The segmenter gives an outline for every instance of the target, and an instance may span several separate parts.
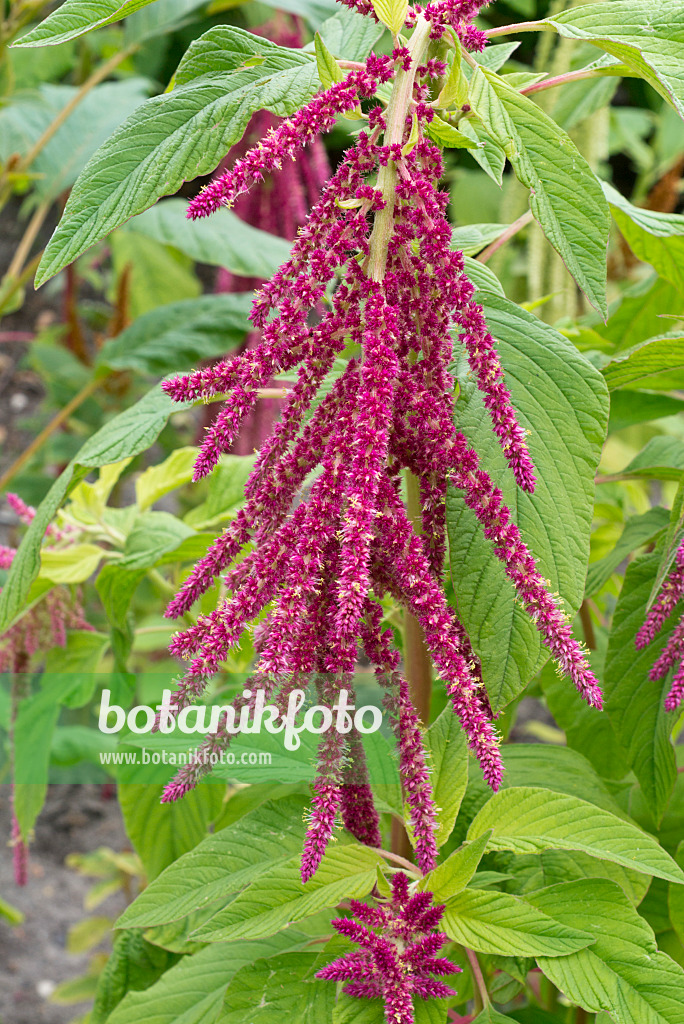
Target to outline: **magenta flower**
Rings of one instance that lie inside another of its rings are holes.
[[[601,692],[584,655],[493,484],[453,422],[453,334],[458,335],[510,469],[521,489],[534,490],[534,470],[493,342],[460,253],[451,250],[451,229],[445,217],[448,195],[437,188],[442,172],[441,155],[424,133],[434,113],[427,103],[429,78],[445,71],[439,60],[425,61],[429,35],[449,25],[470,39],[465,21],[481,4],[431,4],[408,45],[387,57],[374,57],[281,124],[190,203],[190,216],[202,216],[236,200],[254,183],[295,156],[344,111],[395,77],[395,90],[416,75],[405,121],[388,123],[380,105],[368,111],[368,124],[327,184],[295,241],[289,259],[255,297],[250,320],[262,332],[259,345],[235,357],[164,383],[165,391],[178,402],[226,396],[222,409],[204,435],[195,476],[204,477],[230,447],[259,390],[280,373],[296,375],[282,417],[258,455],[241,512],[191,572],[167,610],[168,617],[180,617],[221,576],[228,594],[218,607],[175,636],[170,650],[189,664],[173,700],[181,708],[196,700],[248,625],[259,617],[255,678],[266,681],[270,697],[280,707],[289,688],[312,674],[332,674],[338,681],[354,672],[360,643],[374,667],[397,733],[403,790],[421,870],[428,871],[435,861],[434,811],[419,725],[378,602],[387,594],[419,620],[431,656],[488,783],[497,790],[503,773],[497,736],[479,665],[466,631],[444,598],[445,500],[449,482],[461,488],[555,660],[590,704],[601,705]],[[361,840],[378,845],[377,820],[365,774],[351,780],[348,766],[359,750],[332,740],[322,747],[302,868],[305,879],[315,870],[339,816]],[[423,528],[417,533],[401,500],[402,477],[408,473],[419,479]],[[174,800],[202,776],[201,761],[183,769],[164,797]],[[227,745],[229,737],[220,733],[205,740],[206,750]],[[415,144],[405,145],[414,123],[419,134]]]
[[[678,549],[674,561],[674,567],[664,582],[658,596],[636,636],[635,643],[637,649],[643,649],[651,643],[684,596],[684,541]],[[667,711],[676,710],[684,698],[684,612],[662,651],[649,672],[649,677],[653,682],[663,679],[674,666],[678,666],[673,677],[671,688],[665,699],[664,706]]]
[[[345,983],[344,992],[357,998],[382,998],[385,1005],[386,1024],[414,1024],[412,995],[423,999],[450,997],[454,990],[434,976],[444,977],[460,972],[460,968],[447,959],[436,955],[449,938],[435,929],[443,914],[444,907],[432,905],[432,894],[424,891],[410,896],[407,875],[400,873],[391,878],[392,896],[388,901],[373,907],[355,900],[349,901],[354,918],[338,918],[331,923],[337,932],[358,944],[360,948],[344,955],[318,972],[317,978]]]

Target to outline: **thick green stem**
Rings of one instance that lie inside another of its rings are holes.
[[[420,16],[408,45],[411,56],[411,64],[408,71],[400,69],[395,76],[391,98],[385,115],[386,127],[384,138],[385,145],[402,144],[406,121],[410,110],[417,67],[423,62],[429,45],[430,23]],[[377,184],[385,203],[384,209],[377,213],[369,244],[367,271],[369,277],[376,282],[382,282],[385,274],[388,244],[393,230],[397,172],[394,160],[388,160],[387,165],[379,169]]]

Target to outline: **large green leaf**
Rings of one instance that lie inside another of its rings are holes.
[[[24,602],[39,571],[41,544],[46,528],[68,493],[91,469],[117,462],[146,450],[158,436],[174,409],[174,403],[157,387],[127,410],[115,417],[88,440],[54,483],[40,506],[22,541],[11,567],[8,578],[0,593],[0,633],[4,632],[23,608]]]
[[[161,196],[175,193],[184,181],[211,172],[242,135],[252,112],[263,108],[282,116],[292,113],[311,97],[319,85],[315,60],[303,51],[283,48],[235,27],[216,26],[190,46],[176,74],[176,89],[153,98],[138,108],[92,157],[75,184],[61,220],[44,253],[36,278],[37,287],[117,226],[152,205]]]
[[[119,782],[117,793],[127,833],[143,863],[148,879],[154,879],[170,864],[195,847],[206,836],[209,824],[220,812],[225,791],[220,785],[201,785],[178,802],[162,804],[160,800],[163,786],[147,783]],[[137,773],[140,777],[142,773],[138,767]]]
[[[161,974],[177,960],[176,956],[146,941],[140,933],[130,932],[116,936],[112,952],[99,978],[91,1018],[93,1024],[104,1024],[127,993],[143,990],[154,983]]]
[[[627,557],[644,545],[652,543],[668,525],[669,517],[666,509],[656,505],[643,514],[630,517],[625,524],[622,534],[612,550],[602,558],[589,566],[585,594],[588,598],[599,591]]]
[[[637,478],[679,481],[684,470],[684,443],[677,437],[659,435],[651,439],[623,470],[605,479],[616,480]]]
[[[330,983],[313,977],[318,965],[318,953],[309,950],[286,953],[265,959],[261,958],[241,969],[229,984],[222,1013],[217,1017],[217,1024],[280,1024],[284,1019],[290,1024],[315,1024],[330,1020],[335,998],[335,989]]]
[[[663,699],[669,683],[649,681],[649,670],[662,649],[676,620],[675,615],[649,646],[642,650],[636,650],[634,639],[645,618],[645,610],[660,560],[659,552],[637,558],[628,568],[613,619],[605,666],[606,711],[616,736],[624,750],[626,759],[639,781],[656,821],[660,820],[673,788],[676,777],[675,754],[670,738],[671,723],[663,707]]]
[[[367,896],[376,882],[376,868],[382,859],[369,848],[354,844],[329,847],[315,875],[306,884],[302,883],[299,871],[300,855],[275,866],[261,875],[231,903],[193,933],[195,939],[205,942],[245,939],[253,939],[273,934],[289,924],[299,921],[324,909],[336,906],[342,899]]]
[[[598,181],[568,135],[531,100],[510,88],[495,74],[479,69],[472,75],[470,103],[490,135],[503,149],[520,181],[530,189],[530,207],[548,239],[561,256],[570,272],[597,310],[607,317],[606,286],[606,257],[610,223],[609,208]]]
[[[567,38],[585,40],[615,56],[639,76],[644,78],[674,105],[684,117],[684,58],[681,53],[684,42],[684,10],[679,0],[605,0],[601,2],[574,7],[550,18],[545,22]]]
[[[437,811],[435,838],[438,846],[443,845],[451,833],[468,782],[468,750],[464,732],[451,707],[447,707],[425,733],[425,743],[432,771],[433,797]]]
[[[550,980],[573,1002],[591,1012],[608,1011],[616,1024],[682,1024],[684,1020],[684,970],[665,954],[657,951],[654,935],[647,923],[640,917],[617,885],[606,880],[590,879],[553,886],[528,897],[530,903],[559,922],[577,928],[583,928],[595,935],[595,942],[591,947],[565,957],[554,958],[538,957],[538,964]]]
[[[374,45],[383,34],[383,28],[372,19],[362,15],[353,9],[341,8],[323,22],[319,34],[328,50],[336,57],[359,61],[363,60]],[[306,48],[310,50],[314,44],[308,44]]]
[[[117,922],[118,927],[132,928],[151,927],[178,920],[198,909],[216,903],[218,908],[229,902],[230,897],[280,860],[288,859],[300,849],[304,833],[302,821],[303,798],[289,797],[264,804],[201,843],[172,864],[143,891]]]
[[[465,363],[458,370],[461,391],[455,410],[456,422],[481,456],[483,466],[503,491],[504,499],[554,593],[559,592],[570,615],[578,609],[584,590],[593,505],[594,477],[603,444],[608,413],[608,394],[603,378],[569,341],[531,314],[506,300],[490,294],[481,296],[489,329],[495,337],[519,422],[529,431],[528,444],[538,473],[534,495],[522,492],[515,484],[493,432],[490,419]],[[452,576],[460,615],[482,664],[483,676],[493,707],[499,711],[525,687],[548,658],[533,622],[516,601],[514,591],[472,511],[467,508],[459,492],[449,490],[447,516]]]
[[[677,882],[684,882],[684,873],[652,837],[634,825],[584,800],[542,788],[522,787],[505,789],[494,795],[475,817],[468,831],[468,838],[473,840],[489,829],[493,830],[487,849],[526,854],[548,849],[577,850],[597,858],[612,861],[630,869]]]
[[[471,880],[486,849],[490,834],[486,832],[477,839],[464,844],[451,854],[445,861],[423,877],[419,883],[418,888],[432,892],[435,902],[440,903],[462,891]]]
[[[672,390],[676,388],[684,388],[684,338],[677,334],[670,334],[649,339],[623,352],[603,367],[602,372],[611,391],[635,385],[654,390]]]
[[[505,955],[535,956],[542,953],[552,957],[579,950],[593,941],[593,936],[587,930],[570,927],[558,927],[557,923],[518,897],[505,893],[467,888],[447,902],[441,926],[450,938],[475,951]]]
[[[150,95],[151,85],[147,79],[137,77],[100,84],[88,92],[32,161],[30,171],[37,176],[32,183],[32,193],[42,201],[52,201],[71,186],[93,154],[119,126]],[[38,91],[21,95],[0,109],[0,159],[7,160],[14,152],[25,156],[68,103],[79,93],[77,87],[66,85],[42,84]]]
[[[508,858],[507,870],[514,878],[507,883],[507,890],[526,897],[531,893],[558,883],[585,879],[604,878],[618,884],[635,906],[640,904],[652,883],[652,878],[608,861],[602,861],[578,851],[546,850],[539,854],[525,856],[513,855]],[[672,889],[679,891],[683,887],[672,882]]]
[[[77,37],[96,28],[119,21],[153,2],[153,0],[99,0],[66,0],[57,9],[53,11],[38,25],[14,43],[14,46],[30,47],[58,44]]]
[[[247,319],[252,299],[252,295],[227,293],[182,300],[160,307],[141,316],[116,337],[105,342],[98,355],[98,365],[114,370],[129,369],[148,374],[163,375],[190,369],[204,359],[220,356],[241,344],[249,327]]]
[[[610,204],[613,216],[622,234],[637,258],[652,265],[657,272],[680,290],[684,292],[684,219],[681,215],[658,212],[634,206],[610,185],[603,183],[604,192]]]
[[[107,1024],[138,1024],[142,1019],[148,1024],[213,1024],[221,1008],[228,983],[241,968],[260,958],[296,947],[307,941],[308,937],[288,929],[279,935],[252,943],[226,944],[214,944],[181,961],[163,974],[161,978],[142,992],[129,992],[107,1020]]]
[[[200,263],[224,267],[234,274],[241,276],[268,279],[279,266],[289,258],[290,242],[253,227],[228,210],[221,211],[210,218],[190,222],[186,216],[187,203],[183,200],[173,198],[158,203],[129,222],[127,228],[137,233],[146,235],[166,245],[173,246]]]

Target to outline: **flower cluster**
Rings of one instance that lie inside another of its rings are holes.
[[[338,918],[331,923],[338,933],[358,944],[360,948],[344,955],[318,972],[317,978],[345,983],[344,992],[353,997],[384,999],[386,1024],[414,1024],[412,995],[424,999],[450,997],[454,992],[447,984],[432,975],[447,976],[460,972],[460,968],[447,959],[436,955],[448,940],[446,935],[435,930],[443,915],[444,906],[432,906],[432,894],[426,891],[410,894],[407,874],[399,873],[392,877],[390,900],[373,907],[355,900],[349,901],[354,918]]]
[[[674,562],[674,567],[665,581],[655,601],[635,639],[636,649],[643,649],[651,643],[684,596],[684,541],[677,550]],[[650,670],[649,678],[654,681],[663,679],[672,668],[676,666],[670,690],[666,697],[664,706],[668,712],[677,709],[684,698],[684,612],[671,634],[663,650]]]
[[[190,663],[173,698],[179,709],[195,701],[250,623],[260,619],[255,634],[258,685],[277,703],[310,676],[345,678],[353,673],[360,647],[376,669],[398,735],[402,780],[421,870],[428,871],[435,864],[434,813],[418,720],[399,671],[390,631],[383,631],[379,600],[388,594],[419,621],[429,652],[489,785],[498,789],[502,770],[498,740],[479,665],[465,630],[444,597],[445,501],[449,482],[461,488],[515,589],[560,667],[589,702],[600,708],[602,692],[494,484],[454,422],[453,333],[457,334],[511,471],[522,490],[534,490],[534,472],[493,341],[445,219],[447,194],[438,189],[443,161],[425,132],[432,117],[425,77],[442,69],[424,61],[433,24],[421,17],[408,46],[383,59],[374,56],[279,127],[191,204],[189,216],[201,216],[232,202],[260,176],[295,155],[340,112],[393,78],[393,100],[385,114],[379,105],[367,112],[368,124],[333,175],[297,237],[289,259],[256,296],[250,318],[263,334],[256,349],[165,383],[165,389],[177,402],[228,396],[204,438],[196,466],[196,479],[208,474],[229,447],[262,386],[276,374],[297,372],[282,418],[259,453],[240,513],[191,572],[167,610],[168,617],[180,617],[221,576],[229,594],[216,609],[173,638],[171,652]],[[340,810],[356,835],[377,841],[377,820],[363,770],[352,792],[346,768],[356,755],[349,740],[322,747],[302,871],[308,879],[320,860]],[[201,755],[167,788],[166,799],[175,799],[197,783],[207,763]],[[419,486],[423,520],[416,531],[401,494],[409,476]],[[218,734],[207,738],[206,747],[228,742]],[[328,303],[317,323],[309,314]]]

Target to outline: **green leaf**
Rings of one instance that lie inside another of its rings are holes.
[[[572,882],[554,886],[528,897],[529,902],[567,926],[582,927],[595,935],[595,943],[589,948],[565,957],[555,958],[539,957],[537,961],[543,972],[569,999],[590,1012],[609,1011],[611,1019],[618,1024],[680,1024],[684,1021],[684,970],[666,955],[657,951],[653,933],[645,921],[640,917],[617,885],[606,880],[590,879],[583,882]]]
[[[515,484],[493,432],[490,419],[464,361],[457,372],[461,390],[455,409],[456,421],[480,456],[483,466],[503,492],[504,499],[538,563],[542,575],[550,580],[552,592],[560,592],[567,612],[574,615],[583,597],[593,508],[594,478],[603,444],[608,413],[608,394],[603,378],[569,341],[534,316],[501,297],[482,295],[487,324],[497,343],[505,376],[520,423],[529,431],[528,443],[538,476],[534,495],[523,493]],[[548,655],[530,618],[515,600],[514,591],[479,524],[457,491],[450,489],[446,505],[451,569],[459,613],[482,664],[484,681],[496,712],[517,695],[542,666]]]
[[[285,1019],[290,1024],[312,1024],[329,1019],[335,996],[334,987],[329,983],[312,977],[318,963],[318,954],[310,951],[297,951],[262,959],[243,967],[234,977],[227,989],[223,1011],[217,1019],[217,1024],[243,1024],[248,1020],[257,1024],[280,1024]],[[317,998],[321,998],[324,1005],[318,1005],[313,1013]]]
[[[127,834],[141,859],[150,880],[156,878],[167,866],[192,849],[206,836],[209,823],[220,813],[224,793],[223,787],[216,785],[200,785],[181,800],[174,803],[161,804],[160,799],[163,787],[147,783],[118,783],[117,792]]]
[[[624,351],[643,341],[662,333],[664,313],[673,321],[671,325],[673,330],[684,324],[683,300],[681,294],[668,282],[654,274],[627,289],[615,304],[611,304],[609,322],[600,328],[601,336],[606,340],[613,343],[615,351]]]
[[[195,529],[202,530],[213,528],[235,516],[244,502],[245,484],[254,466],[255,456],[244,456],[224,455],[219,465],[213,472],[207,481],[208,493],[205,501],[197,505],[186,514],[184,521]]]
[[[680,941],[684,944],[684,889],[682,886],[670,884],[668,888],[668,906],[669,916],[672,926]],[[675,858],[680,867],[684,866],[684,839],[678,846]]]
[[[670,514],[667,532],[665,538],[661,558],[646,609],[648,612],[658,596],[666,577],[670,572],[678,550],[684,541],[684,474],[682,474],[677,492],[675,496]]]
[[[611,396],[611,406],[608,431],[611,434],[637,424],[684,413],[684,400],[676,398],[663,394],[640,391],[635,395],[632,391],[614,391]]]
[[[179,519],[168,512],[158,511],[148,511],[137,516],[127,537],[123,555],[117,565],[128,570],[146,569],[156,565],[163,556],[176,551],[184,540],[195,535],[194,531]]]
[[[561,256],[571,274],[597,310],[607,317],[606,286],[606,257],[610,223],[609,208],[595,175],[568,135],[532,101],[509,88],[492,73],[477,68],[471,80],[471,104],[490,135],[503,149],[520,181],[530,189],[530,208],[548,239]]]
[[[126,270],[130,273],[127,282],[130,319],[135,321],[139,316],[177,300],[187,300],[199,297],[202,292],[202,285],[187,259],[151,238],[131,230],[126,227],[112,233],[109,240],[114,274],[117,281]]]
[[[41,503],[13,561],[7,581],[0,593],[0,633],[4,632],[21,610],[40,569],[41,544],[46,528],[70,490],[85,476],[88,469],[118,462],[147,449],[158,436],[174,408],[174,403],[156,387],[129,409],[115,417],[88,440],[54,483]]]
[[[37,287],[124,221],[148,208],[161,196],[175,193],[184,181],[211,172],[243,133],[252,112],[264,108],[282,117],[295,111],[314,94],[319,82],[314,59],[300,50],[283,48],[235,27],[216,26],[190,46],[176,73],[176,88],[141,105],[90,159],[72,190],[62,218],[45,251],[36,276]]]
[[[518,897],[505,893],[467,888],[447,902],[441,926],[451,939],[477,952],[530,956],[542,955],[557,956],[581,949],[593,941],[593,935],[586,930],[563,926]]]
[[[315,51],[318,71],[321,84],[324,89],[329,89],[334,83],[341,82],[344,78],[344,74],[332,54],[328,49],[320,33],[316,33],[314,39]]]
[[[207,0],[155,0],[126,18],[124,26],[124,46],[135,45],[158,36],[180,29],[195,18],[198,20],[202,18],[202,13],[198,9],[206,6]]]
[[[40,577],[48,580],[56,584],[71,584],[84,582],[94,573],[99,563],[107,553],[104,549],[92,544],[84,543],[71,545],[65,548],[43,548],[41,554],[41,564]]]
[[[453,249],[462,251],[466,256],[475,256],[504,233],[510,225],[504,224],[465,224],[453,229],[451,246]]]
[[[408,0],[371,0],[374,11],[380,21],[389,28],[393,35],[397,35],[404,25],[408,9]]]
[[[498,295],[505,298],[503,287],[499,280],[489,266],[471,258],[472,257],[464,256],[464,266],[465,272],[468,278],[477,290],[490,295]],[[485,297],[483,294],[482,300],[483,302]]]
[[[468,96],[468,79],[462,70],[462,60],[460,48],[456,48],[453,52],[453,61],[451,65],[443,87],[437,99],[438,108],[456,107],[460,108],[466,103]]]
[[[628,388],[635,384],[654,390],[671,390],[675,388],[684,388],[684,337],[674,334],[668,334],[663,336],[649,339],[619,354],[602,368],[602,372],[611,391],[621,388]]]
[[[464,118],[459,124],[459,131],[475,143],[477,148],[471,150],[471,154],[480,166],[500,188],[503,182],[503,173],[506,161],[506,155],[502,147],[492,139],[483,126],[471,118]]]
[[[0,897],[0,917],[6,921],[11,925],[17,925],[22,923],[24,919],[24,914],[19,910]]]
[[[432,769],[433,797],[437,811],[435,836],[438,847],[445,843],[452,831],[468,781],[468,750],[465,734],[450,706],[446,707],[424,735],[426,750]]]
[[[220,210],[212,217],[190,222],[186,216],[187,204],[185,200],[172,198],[156,204],[130,221],[127,226],[131,231],[154,238],[157,242],[174,247],[197,262],[225,268],[235,275],[253,278],[269,279],[277,268],[290,257],[290,242],[249,225],[229,210]]]
[[[117,927],[126,928],[152,927],[181,919],[199,908],[216,903],[220,906],[227,904],[231,896],[279,861],[288,859],[300,850],[305,830],[302,820],[303,798],[291,796],[264,804],[204,841],[172,864],[142,892],[117,922]]]
[[[477,1017],[473,1019],[472,1024],[515,1024],[514,1019],[498,1012],[493,1007],[489,1006],[484,1009]]]
[[[103,345],[98,356],[98,365],[113,370],[131,369],[146,374],[162,375],[191,368],[203,359],[219,356],[241,343],[249,326],[247,318],[252,299],[252,295],[224,293],[183,300],[163,306],[141,316],[129,327]]]
[[[573,39],[586,40],[620,60],[639,76],[644,78],[684,116],[684,60],[681,55],[684,42],[684,13],[679,0],[604,0],[604,2],[576,7],[548,19],[545,23],[556,29],[560,35]]]
[[[508,867],[514,878],[508,883],[507,890],[526,897],[531,893],[555,884],[584,879],[605,878],[619,885],[634,906],[640,905],[652,882],[651,878],[611,862],[603,861],[577,851],[546,850],[537,855],[511,857]]]
[[[468,831],[468,839],[475,839],[488,829],[494,829],[487,848],[525,854],[550,849],[578,850],[602,860],[609,860],[630,869],[677,882],[684,882],[684,873],[652,837],[634,825],[584,800],[542,788],[523,787],[505,789],[494,795],[475,817]]]
[[[618,227],[637,259],[648,263],[663,277],[684,293],[684,216],[653,211],[634,206],[610,185],[604,182],[603,189]]]
[[[113,625],[123,628],[131,601],[140,582],[145,577],[146,569],[134,570],[128,570],[120,567],[115,563],[111,563],[104,566],[98,575],[95,584],[96,589],[102,603],[108,619]]]
[[[684,443],[678,438],[670,436],[656,436],[647,443],[642,450],[621,472],[613,474],[603,479],[610,480],[623,480],[635,478],[655,479],[679,481],[684,470]]]
[[[472,139],[469,135],[463,133],[457,128],[453,126],[435,114],[433,118],[426,130],[429,137],[441,146],[448,148],[465,148],[473,150],[478,148],[477,142]]]
[[[118,82],[109,82],[98,85],[87,93],[32,161],[30,171],[37,176],[32,182],[32,195],[43,201],[52,202],[71,187],[93,154],[134,110],[146,100],[151,90],[150,81],[137,77]],[[78,93],[77,86],[42,84],[39,89],[15,98],[0,109],[0,158],[5,162],[13,153],[26,154]],[[44,59],[33,56],[34,63],[39,63]]]
[[[657,506],[640,515],[630,517],[625,524],[622,534],[612,550],[602,558],[589,566],[585,591],[585,596],[590,597],[599,592],[611,576],[627,557],[645,545],[653,543],[667,526],[669,519],[667,510]]]
[[[324,909],[335,906],[343,899],[364,897],[370,892],[376,881],[376,867],[382,859],[369,848],[354,844],[329,847],[315,875],[306,884],[302,883],[299,872],[301,855],[279,864],[262,874],[231,903],[193,933],[195,939],[209,942],[255,938],[273,934],[289,924],[299,921]]]
[[[443,862],[421,879],[418,886],[419,890],[427,890],[433,893],[436,903],[443,902],[463,890],[471,880],[485,851],[491,832],[487,832],[472,842],[468,842],[455,851]]]
[[[198,449],[191,446],[187,446],[176,449],[162,462],[143,471],[137,478],[135,483],[136,503],[141,511],[145,511],[168,493],[192,480],[194,463],[197,457]]]
[[[127,993],[147,989],[179,958],[147,942],[139,933],[131,932],[116,936],[112,952],[98,981],[91,1017],[91,1024],[104,1024]]]
[[[326,19],[320,27],[320,36],[328,49],[334,56],[350,60],[362,61],[382,36],[385,28],[372,19],[360,14],[358,11],[347,8],[336,9],[334,15]],[[333,2],[333,8],[338,6]],[[312,44],[308,44],[309,50]]]
[[[637,558],[628,568],[620,596],[615,609],[605,664],[604,683],[606,698],[606,711],[615,734],[624,751],[628,763],[637,777],[656,821],[660,820],[671,794],[676,778],[675,756],[670,737],[671,722],[663,706],[664,694],[669,687],[667,682],[655,683],[648,679],[649,670],[665,644],[676,619],[672,618],[649,646],[642,650],[636,650],[634,639],[645,618],[646,605],[660,560],[659,552]]]
[[[266,955],[293,948],[307,941],[307,936],[288,930],[280,935],[253,943],[227,944],[215,944],[183,959],[164,973],[159,980],[142,992],[129,992],[108,1019],[106,1024],[138,1024],[142,1019],[151,1024],[213,1024],[222,1006],[225,992],[231,979],[241,968]]]
[[[63,4],[29,32],[13,43],[15,47],[54,45],[77,37],[96,28],[116,22],[144,7],[154,0],[85,0],[66,0]]]

